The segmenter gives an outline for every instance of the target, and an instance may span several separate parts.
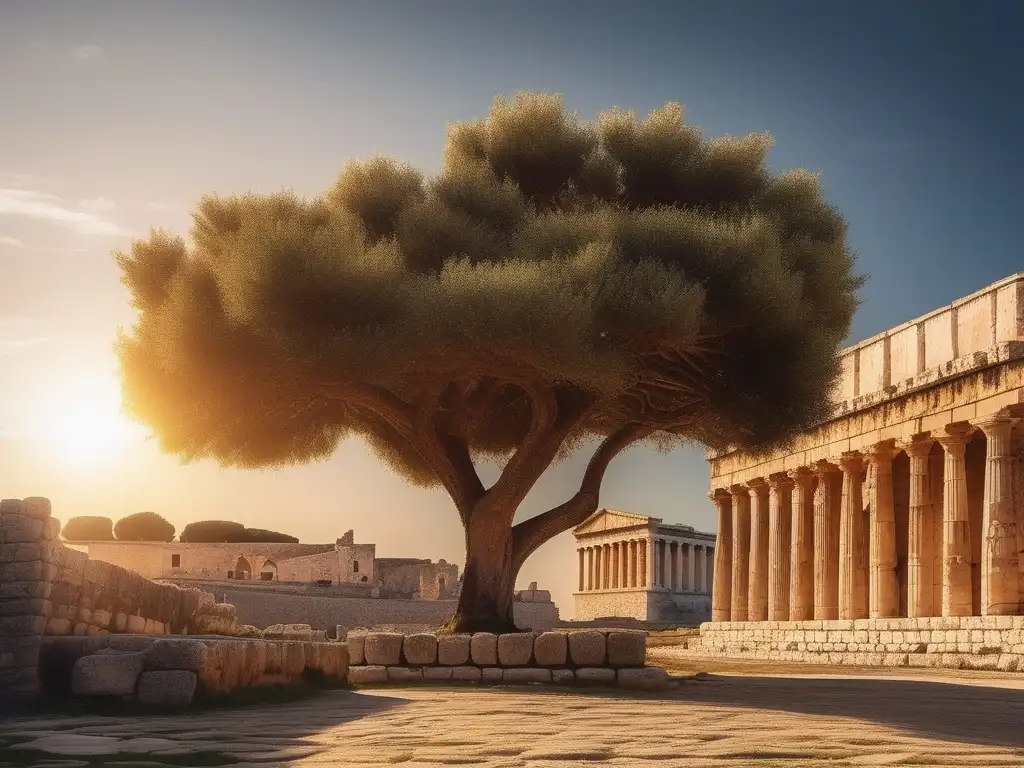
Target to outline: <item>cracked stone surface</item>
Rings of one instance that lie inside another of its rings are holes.
[[[53,716],[0,720],[0,767],[50,768],[97,764],[98,758],[118,756],[111,766],[167,766],[184,764],[188,756],[204,755],[202,765],[271,766],[347,766],[351,768],[397,764],[427,768],[463,765],[503,768],[567,766],[596,760],[607,766],[665,768],[771,765],[779,767],[912,765],[931,766],[1019,766],[1024,764],[1024,678],[1012,675],[970,679],[948,677],[760,675],[749,669],[744,675],[714,674],[687,679],[675,690],[664,694],[503,688],[390,687],[367,690],[326,692],[306,701],[175,715],[112,717]],[[38,762],[24,761],[25,750],[38,750]]]

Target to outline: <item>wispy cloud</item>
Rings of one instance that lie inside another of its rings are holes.
[[[37,337],[12,340],[4,340],[0,339],[0,355],[9,354],[13,354],[27,348],[39,345],[48,341],[48,337]]]
[[[16,216],[51,221],[86,235],[119,235],[128,234],[121,227],[100,212],[83,210],[81,205],[71,206],[61,198],[54,195],[26,189],[10,188],[0,188],[0,215]]]
[[[118,210],[119,206],[111,199],[103,197],[97,197],[79,200],[78,206],[81,210],[98,215],[103,214],[108,214]]]
[[[14,247],[26,247],[26,243],[25,243],[17,238],[8,236],[0,236],[0,245],[4,245]]]
[[[98,45],[79,45],[71,48],[70,53],[72,57],[80,61],[90,61],[98,59],[103,55],[103,51]]]

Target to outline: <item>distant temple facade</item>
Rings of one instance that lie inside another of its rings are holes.
[[[661,519],[618,510],[602,509],[573,530],[577,545],[576,570],[575,619],[581,621],[614,618],[628,618],[653,622],[695,624],[710,619],[716,535],[697,531],[691,526],[664,523]]]

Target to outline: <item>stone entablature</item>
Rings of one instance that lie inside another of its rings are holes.
[[[952,305],[851,348],[852,370],[860,377],[833,419],[799,436],[789,451],[765,458],[736,452],[711,457],[711,496],[719,510],[719,547],[716,551],[713,610],[714,621],[781,621],[1016,614],[1020,611],[1024,567],[1017,553],[1024,548],[1024,469],[1024,434],[1019,423],[1024,413],[1024,275],[1016,275]]]
[[[618,510],[602,509],[574,529],[577,545],[577,564],[576,619],[586,619],[618,616],[647,620],[659,620],[678,609],[687,614],[699,613],[699,596],[711,594],[715,535],[696,531],[692,526],[667,524],[660,519]]]

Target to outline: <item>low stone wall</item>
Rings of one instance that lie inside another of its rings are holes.
[[[220,637],[160,638],[129,635],[51,637],[43,641],[40,657],[40,674],[44,691],[57,695],[117,697],[146,704],[181,707],[198,698],[230,693],[242,688],[292,684],[311,676],[338,684],[346,682],[348,671],[348,652],[345,643],[248,640]]]
[[[645,667],[646,637],[642,631],[591,631],[494,634],[486,633],[452,635],[349,632],[347,639],[350,657],[349,681],[355,684],[406,683],[414,682],[515,684],[534,683],[616,685],[627,688],[652,689],[663,687],[670,682],[663,668]]]
[[[690,642],[684,653],[697,656],[841,665],[938,667],[965,669],[1024,671],[1024,616],[977,616],[780,622],[711,622],[701,625],[699,642]]]
[[[37,695],[39,690],[38,663],[43,636],[102,636],[119,633],[156,635],[171,634],[237,634],[239,627],[233,606],[216,603],[213,595],[197,589],[183,589],[173,584],[153,582],[123,568],[90,558],[85,554],[64,546],[59,537],[59,523],[51,517],[50,501],[40,498],[0,501],[0,698]]]
[[[277,624],[307,623],[317,630],[332,631],[338,625],[348,628],[376,628],[382,625],[422,625],[438,627],[449,621],[453,615],[457,604],[455,600],[411,600],[380,598],[361,598],[309,595],[268,590],[264,591],[256,587],[222,588],[217,586],[215,594],[234,606],[240,623],[261,627]],[[514,618],[520,628],[540,631],[550,628],[558,621],[558,610],[554,603],[518,601],[513,604]]]

